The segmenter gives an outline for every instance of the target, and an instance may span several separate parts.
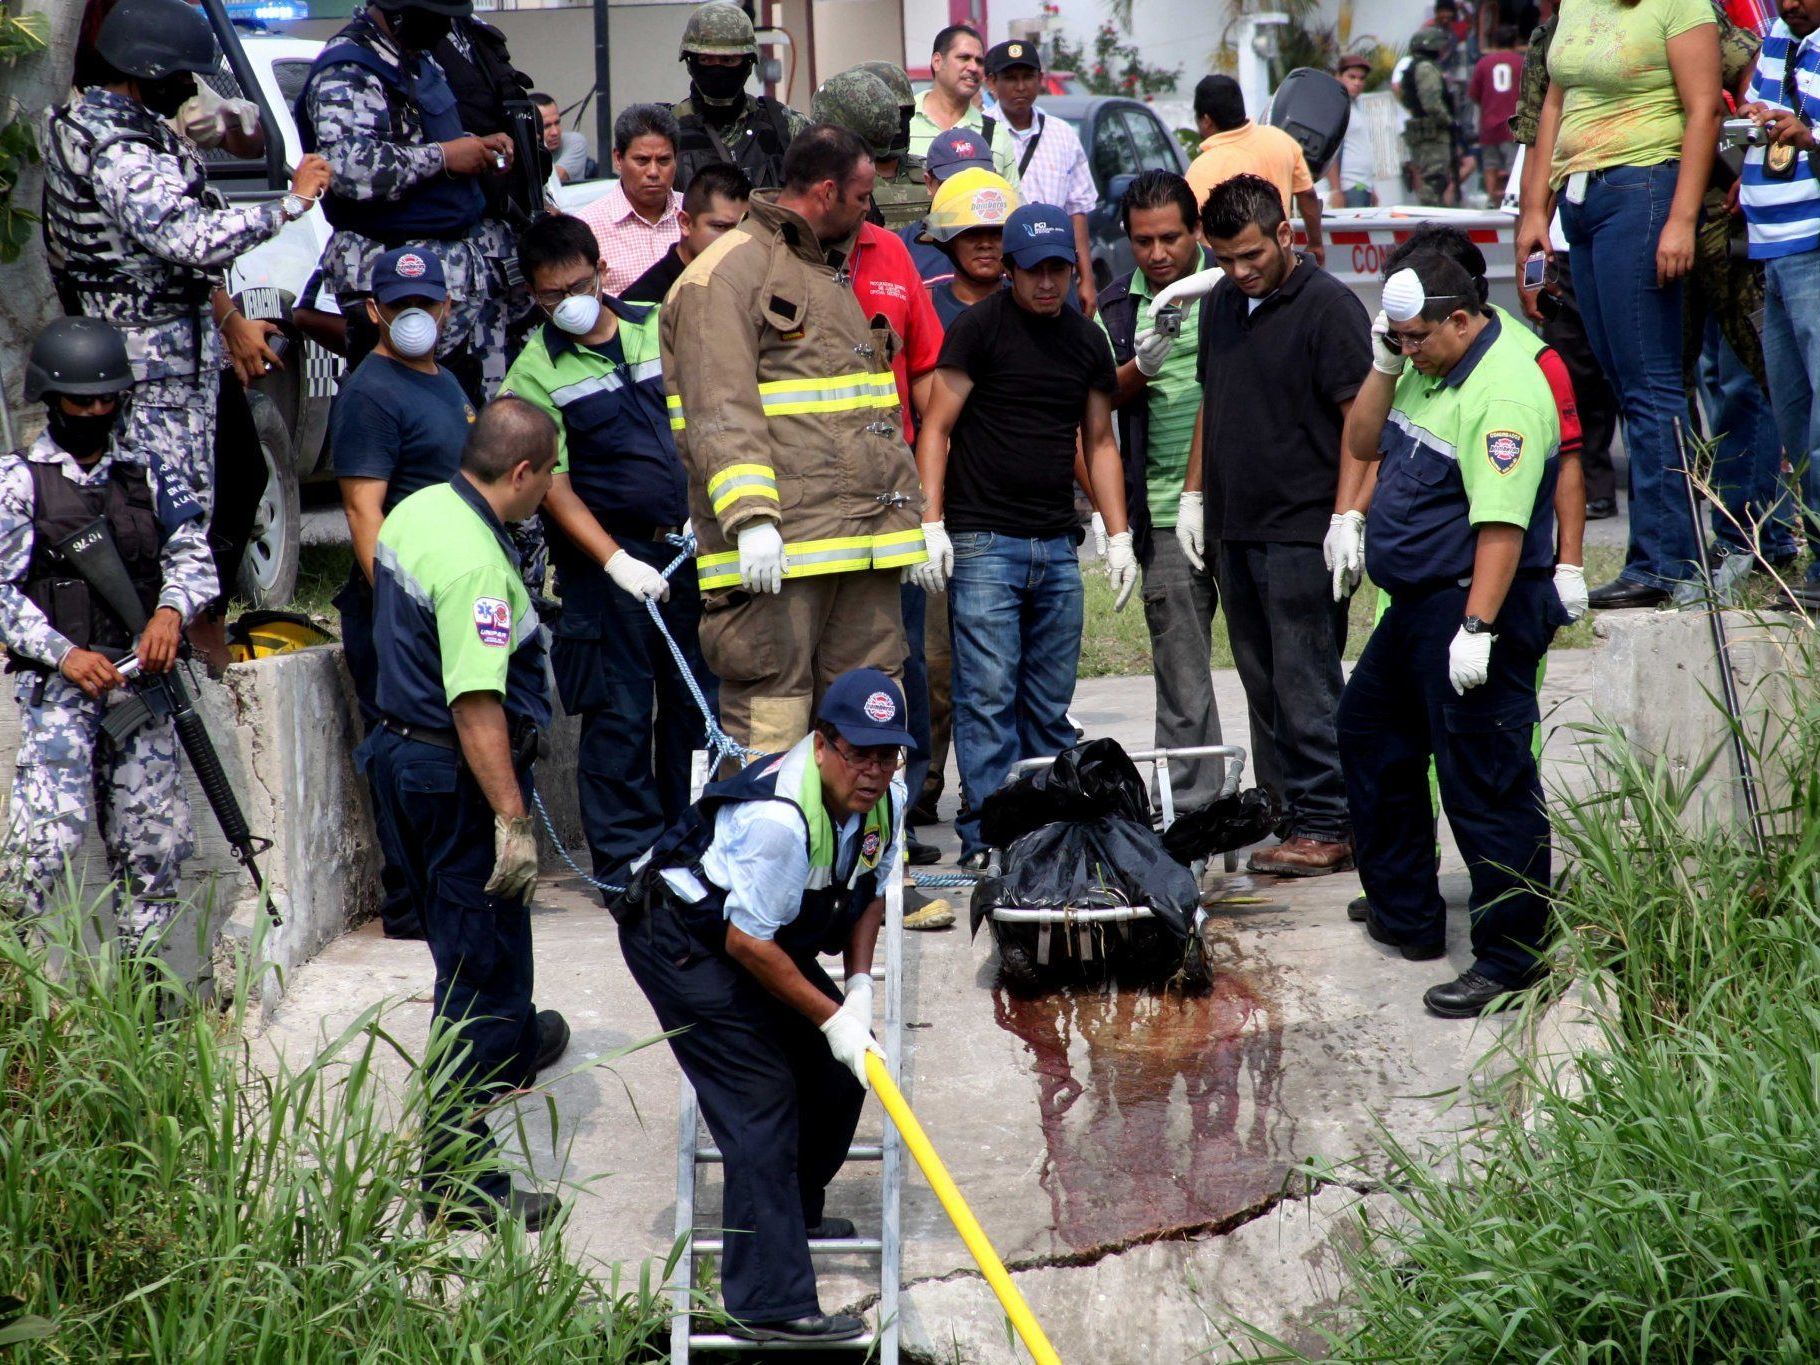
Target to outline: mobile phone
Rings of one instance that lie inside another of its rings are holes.
[[[266,346],[273,354],[282,359],[288,351],[290,345],[289,338],[280,332],[266,336]]]
[[[1151,319],[1153,329],[1159,334],[1169,336],[1179,336],[1182,325],[1182,308],[1175,303],[1156,310]]]
[[[1522,288],[1526,292],[1541,288],[1546,281],[1548,268],[1548,260],[1544,253],[1536,252],[1525,259],[1523,269]]]

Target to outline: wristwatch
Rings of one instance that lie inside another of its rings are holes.
[[[287,193],[280,201],[281,211],[287,221],[295,221],[307,213],[313,201],[307,199],[295,193]]]
[[[1469,635],[1488,634],[1494,634],[1493,625],[1476,616],[1467,615],[1463,618],[1461,629]]]

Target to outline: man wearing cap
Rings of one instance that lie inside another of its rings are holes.
[[[1020,759],[1053,755],[1076,742],[1066,713],[1074,690],[1083,622],[1083,594],[1076,551],[1082,535],[1072,501],[1079,447],[1085,454],[1090,494],[1111,534],[1105,558],[1120,610],[1137,582],[1137,563],[1127,522],[1123,474],[1110,414],[1118,379],[1105,333],[1062,303],[1073,287],[1074,247],[1069,218],[1054,205],[1025,204],[1011,214],[1004,230],[1004,253],[1011,266],[1011,289],[980,302],[960,317],[946,337],[917,447],[928,561],[911,575],[927,591],[951,591],[955,718],[964,807],[957,823],[964,865],[983,868],[990,855],[980,839],[980,807]]]
[[[1000,183],[1010,184],[996,173],[988,145],[975,129],[958,127],[937,134],[930,140],[924,160],[924,176],[931,198],[931,209],[941,187],[952,179],[970,171],[984,172]],[[909,248],[926,285],[933,285],[950,277],[954,269],[953,262],[925,230],[928,223],[926,219],[901,229],[899,234]]]
[[[1375,156],[1369,121],[1362,116],[1358,100],[1363,93],[1371,67],[1371,61],[1359,53],[1348,53],[1339,58],[1335,73],[1351,100],[1351,115],[1340,151],[1332,160],[1326,172],[1331,191],[1328,207],[1371,207],[1377,202],[1373,187]]]
[[[1041,59],[1035,44],[1014,40],[996,44],[985,56],[986,79],[998,103],[998,117],[1003,119],[1016,147],[1020,197],[1030,202],[1052,203],[1062,207],[1072,220],[1076,254],[1077,293],[1082,312],[1091,317],[1096,297],[1087,219],[1099,203],[1085,151],[1075,130],[1065,119],[1051,118],[1034,104],[1043,87]]]
[[[985,169],[969,169],[942,183],[922,230],[925,244],[939,250],[950,269],[950,275],[927,284],[930,297],[943,327],[950,328],[967,309],[1007,287],[1003,261],[1003,231],[1011,213],[1019,207],[1020,197],[1001,177]]]
[[[705,789],[699,801],[650,850],[625,893],[611,904],[628,967],[651,1003],[724,1160],[722,1293],[732,1332],[749,1340],[822,1342],[853,1338],[865,1329],[860,1318],[820,1311],[809,1243],[855,1236],[852,1222],[825,1214],[825,1190],[846,1160],[866,1091],[865,1054],[880,1051],[872,1036],[872,966],[887,879],[900,875],[905,790],[897,774],[911,740],[898,685],[877,669],[859,668],[836,677],[822,698],[811,734]],[[817,957],[834,951],[843,955],[844,991],[836,989]]]
[[[1309,251],[1318,264],[1324,265],[1325,253],[1321,225],[1321,203],[1300,146],[1283,130],[1255,123],[1247,117],[1242,91],[1233,77],[1215,74],[1204,77],[1196,85],[1194,100],[1195,121],[1204,141],[1185,174],[1199,205],[1204,205],[1213,186],[1238,174],[1254,174],[1276,185],[1283,199],[1285,218],[1292,218],[1299,208]]]
[[[378,342],[343,383],[331,413],[330,444],[354,555],[347,579],[336,598],[345,658],[366,727],[375,725],[378,664],[373,642],[374,561],[380,528],[389,512],[409,494],[453,478],[475,413],[455,376],[435,360],[436,341],[449,309],[444,273],[438,256],[424,248],[402,247],[386,253],[374,264],[372,293],[365,303],[368,322],[377,330]],[[403,856],[385,806],[375,798],[376,829],[382,860],[382,921],[387,937],[422,938],[422,921],[406,887]]]
[[[967,24],[954,24],[940,30],[935,36],[930,65],[933,87],[924,94],[910,122],[910,154],[925,155],[937,133],[963,127],[980,135],[985,155],[991,158],[993,169],[1015,187],[1019,184],[1017,153],[1008,128],[1001,121],[983,113],[975,104],[984,76],[984,46],[977,31]]]
[[[1392,598],[1343,692],[1338,714],[1339,742],[1370,936],[1412,960],[1439,959],[1445,952],[1446,904],[1441,894],[1425,768],[1432,753],[1442,798],[1471,878],[1472,967],[1423,997],[1429,1012],[1448,1018],[1475,1017],[1503,995],[1534,983],[1547,924],[1548,826],[1530,729],[1539,722],[1536,671],[1555,630],[1569,618],[1553,586],[1555,557],[1553,499],[1560,426],[1553,393],[1528,341],[1479,308],[1477,288],[1463,266],[1437,253],[1422,253],[1389,278],[1373,329],[1372,368],[1348,415],[1343,440],[1349,458],[1380,465],[1366,523],[1366,571]]]

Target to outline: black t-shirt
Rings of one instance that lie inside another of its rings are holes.
[[[660,305],[685,268],[677,247],[673,244],[665,254],[618,296],[626,302]]]
[[[336,476],[386,479],[383,507],[388,514],[404,496],[453,478],[475,414],[455,376],[445,366],[428,375],[378,352],[370,353],[343,383],[331,410],[330,439]]]
[[[1073,493],[1076,432],[1085,415],[1088,390],[1116,391],[1116,372],[1106,334],[1079,313],[1066,310],[1053,319],[1026,312],[1006,290],[967,309],[948,330],[937,365],[964,372],[974,384],[952,434],[945,485],[944,516],[948,531],[987,531],[1031,538],[1073,533],[1077,525]]]
[[[1370,323],[1363,305],[1351,290],[1303,256],[1282,286],[1255,307],[1227,278],[1207,297],[1200,323],[1197,377],[1202,385],[1205,511],[1207,539],[1320,544],[1328,530],[1337,490],[1343,416],[1339,405],[1356,395],[1371,367]]]

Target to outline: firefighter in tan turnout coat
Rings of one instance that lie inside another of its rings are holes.
[[[835,677],[854,668],[877,667],[899,680],[906,649],[899,600],[900,570],[925,560],[916,469],[902,435],[892,357],[901,341],[881,319],[876,327],[866,318],[846,278],[845,264],[867,208],[875,170],[863,144],[846,130],[820,124],[792,143],[779,191],[753,194],[747,218],[690,263],[661,310],[661,347],[671,426],[687,471],[703,609],[700,638],[705,661],[720,680],[721,720],[731,737],[763,753],[785,750],[807,733],[815,700]]]

